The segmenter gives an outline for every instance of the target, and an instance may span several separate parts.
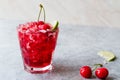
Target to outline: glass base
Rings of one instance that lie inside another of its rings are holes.
[[[52,66],[51,64],[47,66],[42,68],[30,67],[26,65],[24,65],[24,70],[28,72],[37,74],[38,73],[45,73],[51,71],[53,67]]]

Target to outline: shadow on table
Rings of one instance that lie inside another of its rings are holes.
[[[117,79],[113,77],[109,77],[109,76],[104,80],[114,80]]]

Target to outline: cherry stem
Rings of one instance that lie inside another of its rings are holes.
[[[95,71],[97,67],[102,67],[104,65],[100,64],[94,64],[94,66],[92,70],[93,71]]]
[[[42,7],[40,3],[40,9],[38,17],[38,21],[39,21],[42,10],[43,5]]]
[[[43,6],[44,17],[44,21],[45,23],[46,16],[44,7]]]
[[[41,14],[43,8],[44,16],[44,21],[45,23],[46,13],[45,15],[45,10],[42,4],[39,5],[40,9],[38,17],[38,21],[39,21]]]

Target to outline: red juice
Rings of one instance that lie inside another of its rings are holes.
[[[39,22],[32,22],[30,23],[19,25],[18,29],[17,27],[19,41],[20,45],[21,52],[23,60],[24,65],[24,69],[29,72],[34,73],[41,73],[46,72],[52,69],[52,64],[51,66],[52,60],[52,56],[55,49],[56,44],[57,40],[57,38],[59,30],[58,28],[54,31],[52,31],[52,26],[47,24],[48,28],[44,29],[43,26],[43,25],[47,26],[44,24],[39,24]]]

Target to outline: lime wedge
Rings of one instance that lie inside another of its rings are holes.
[[[59,24],[58,20],[57,22],[56,20],[53,25],[52,31],[55,31],[57,28]]]
[[[97,54],[102,57],[106,60],[110,62],[111,61],[112,61],[117,57],[114,55],[115,54],[109,51],[101,51]]]

